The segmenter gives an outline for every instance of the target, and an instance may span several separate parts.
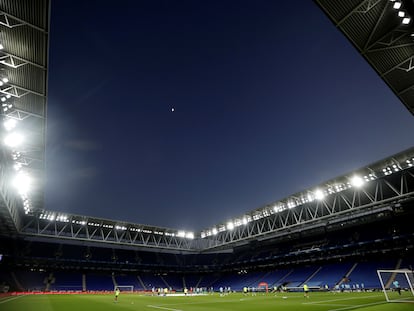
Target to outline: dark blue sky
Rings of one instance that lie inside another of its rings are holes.
[[[368,64],[334,26],[312,0],[288,1],[193,0],[189,1],[133,0],[106,1],[61,0],[52,2],[50,38],[46,189],[46,209],[188,230],[200,230],[244,213],[396,153],[413,145],[414,118]]]

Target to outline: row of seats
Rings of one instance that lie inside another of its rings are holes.
[[[356,284],[361,285],[365,288],[381,288],[376,271],[380,269],[396,269],[402,265],[409,266],[414,265],[413,261],[404,261],[390,260],[381,262],[339,263],[307,266],[265,271],[242,271],[227,273],[203,274],[188,274],[184,275],[171,273],[158,274],[150,273],[101,273],[65,271],[0,271],[0,284],[7,284],[12,290],[25,291],[42,291],[46,289],[51,291],[72,290],[113,290],[115,284],[120,285],[133,285],[135,290],[150,290],[154,288],[163,288],[168,287],[175,290],[182,291],[184,287],[212,288],[217,291],[220,287],[229,287],[233,290],[239,291],[244,287],[257,287],[259,283],[266,282],[270,288],[282,286],[287,287],[300,287],[305,283],[312,287],[323,287],[327,285],[332,288],[341,282],[351,285]]]

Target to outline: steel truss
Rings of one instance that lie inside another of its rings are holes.
[[[2,51],[0,51],[0,64],[2,64],[15,69],[28,64],[38,68],[42,70],[46,70],[45,66],[40,65],[28,60],[21,57],[19,57],[10,53]]]
[[[295,231],[307,230],[317,227],[324,227],[338,223],[386,212],[393,212],[395,208],[406,202],[414,201],[414,166],[370,181],[360,188],[352,187],[339,192],[330,194],[322,200],[316,200],[277,212],[273,209],[269,209],[267,213],[261,210],[263,216],[231,230],[225,230],[207,238],[201,238],[199,233],[194,239],[181,236],[176,230],[86,217],[73,215],[65,216],[61,213],[46,211],[39,215],[26,216],[21,232],[26,235],[48,238],[68,239],[85,241],[111,243],[140,247],[197,252],[204,251],[213,251],[218,249],[229,248],[255,240],[264,240],[282,236]]]
[[[355,219],[363,216],[377,214],[386,211],[392,211],[402,203],[408,201],[414,201],[414,169],[410,168],[385,177],[370,181],[361,188],[353,187],[341,192],[331,194],[322,200],[317,200],[305,203],[294,208],[287,209],[281,212],[276,212],[269,210],[268,216],[246,224],[236,227],[231,230],[226,230],[214,235],[214,239],[210,238],[209,248],[213,248],[246,240],[255,239],[262,240],[277,237],[296,230],[307,230],[316,227],[325,227],[331,224],[345,222],[352,218]]]
[[[2,25],[8,28],[13,28],[21,26],[27,26],[39,31],[43,33],[47,33],[48,32],[44,29],[26,21],[16,16],[14,16],[8,13],[0,11],[0,25]]]
[[[10,180],[11,172],[10,166],[4,164],[8,162],[7,156],[3,149],[0,149],[0,163],[3,163],[0,166],[0,234],[7,234],[8,236],[17,235],[19,231],[22,222],[21,215],[21,211],[23,208],[21,200],[17,197],[15,192],[11,190],[8,181]]]
[[[37,237],[65,239],[83,241],[109,243],[139,247],[175,250],[184,251],[193,251],[199,249],[200,241],[180,235],[177,230],[143,225],[119,222],[95,218],[90,218],[83,216],[61,216],[64,214],[45,211],[43,214],[30,217],[26,216],[24,226],[20,229],[23,234]]]

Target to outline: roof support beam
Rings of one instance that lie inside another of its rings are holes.
[[[38,96],[45,97],[46,95],[35,91],[18,86],[9,84],[5,87],[6,88],[0,89],[0,93],[2,93],[6,95],[11,95],[11,96],[19,98],[30,93],[31,93]]]
[[[377,20],[373,29],[372,29],[370,34],[368,38],[365,43],[365,45],[363,49],[364,53],[368,48],[368,46],[371,41],[371,40],[377,29],[381,21],[381,20],[389,6],[385,5],[381,13],[381,17],[377,19]]]
[[[30,23],[10,14],[0,11],[0,24],[9,28],[13,28],[21,26],[28,26],[41,32],[47,34],[48,32],[44,29]]]
[[[0,52],[0,63],[12,68],[18,68],[24,65],[29,64],[40,69],[45,70],[47,69],[45,67],[41,65],[28,60],[17,56],[7,52],[1,51]]]
[[[337,22],[337,26],[339,26],[344,22],[351,16],[356,13],[363,13],[363,14],[368,12],[380,2],[383,0],[367,0],[365,1],[364,1],[358,5],[351,11],[339,21]]]

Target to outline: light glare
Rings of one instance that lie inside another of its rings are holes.
[[[23,141],[23,136],[18,133],[11,133],[5,137],[4,142],[7,146],[11,147],[15,147],[20,145]]]
[[[351,179],[351,185],[355,187],[360,187],[364,184],[364,180],[359,176],[353,176]]]
[[[17,120],[15,119],[10,118],[6,120],[5,119],[4,126],[7,131],[13,130],[11,129],[15,128],[16,124],[17,124]]]
[[[23,195],[28,193],[30,190],[32,181],[30,177],[25,172],[19,171],[21,172],[18,172],[13,182],[13,186],[17,189],[19,193]]]
[[[318,200],[323,200],[325,196],[325,195],[321,189],[317,189],[314,193],[315,194],[315,198]]]
[[[228,222],[227,225],[227,229],[229,230],[233,230],[234,229],[234,225],[233,222]]]

